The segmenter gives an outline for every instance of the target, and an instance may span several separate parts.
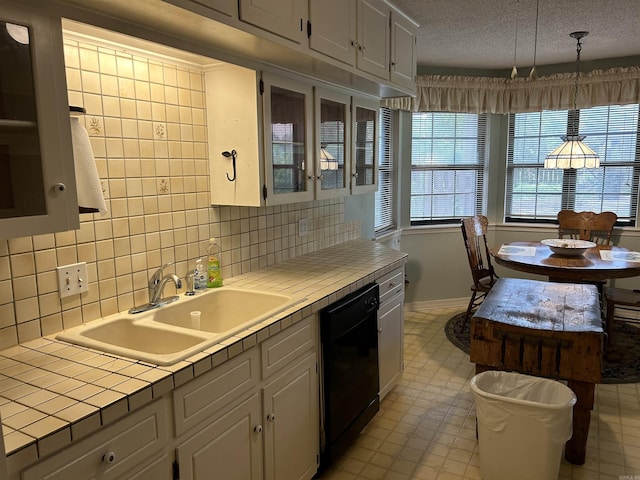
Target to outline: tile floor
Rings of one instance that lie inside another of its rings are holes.
[[[475,370],[467,355],[456,348],[446,339],[443,329],[447,320],[460,310],[454,309],[440,309],[417,312],[407,312],[405,328],[405,370],[402,380],[382,402],[380,411],[357,442],[337,464],[322,474],[321,480],[417,479],[424,480],[480,479],[478,446],[475,434],[475,406],[468,384]],[[581,466],[574,466],[562,460],[559,480],[640,480],[640,415],[639,384],[621,384],[617,385],[598,385],[587,447],[587,462]]]

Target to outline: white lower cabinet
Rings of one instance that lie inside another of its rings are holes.
[[[202,480],[216,478],[227,480],[310,480],[317,471],[319,456],[319,413],[317,359],[317,321],[314,315],[296,323],[264,341],[260,346],[246,351],[207,373],[176,389],[173,394],[176,435],[176,466],[179,480]]]
[[[316,354],[313,352],[291,369],[283,373],[263,388],[264,441],[265,461],[265,480],[310,480],[317,471],[319,457],[318,408],[318,379]]]
[[[380,307],[378,312],[379,354],[379,373],[380,399],[384,398],[398,382],[402,375],[404,367],[403,355],[404,351],[404,268],[402,268],[394,271],[377,280],[380,290]]]
[[[158,458],[144,463],[144,465],[137,467],[127,473],[120,476],[118,480],[160,480],[172,478],[172,458],[169,454],[165,453]]]
[[[261,422],[261,402],[258,394],[254,393],[231,410],[180,444],[176,449],[176,460],[179,467],[179,480],[199,480],[216,478],[228,480],[258,480],[263,478],[262,465],[263,436]]]
[[[104,480],[128,478],[167,480],[171,478],[170,462],[163,463],[159,457],[169,440],[169,432],[165,399],[160,399],[128,415],[120,420],[72,446],[38,463],[22,472],[22,480]],[[148,466],[158,474],[153,476],[142,473]],[[161,469],[163,464],[167,470]]]

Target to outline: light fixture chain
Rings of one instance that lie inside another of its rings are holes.
[[[577,100],[579,83],[580,69],[580,54],[582,47],[580,42],[581,38],[579,36],[577,39],[577,45],[576,52],[577,50],[576,71],[575,85],[574,96],[574,105],[573,107],[574,111],[577,110]]]

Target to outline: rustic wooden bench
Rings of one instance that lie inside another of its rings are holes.
[[[573,436],[565,445],[565,459],[574,464],[584,464],[588,431],[594,400],[595,384],[601,381],[603,328],[597,288],[593,285],[548,282],[510,278],[501,278],[493,287],[473,317],[471,323],[470,358],[476,365],[476,374],[489,369],[512,371],[543,377],[565,380],[576,395],[577,401],[573,410]]]

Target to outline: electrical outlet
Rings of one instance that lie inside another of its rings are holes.
[[[86,262],[82,262],[63,266],[57,267],[57,273],[60,299],[73,295],[88,292],[88,283]]]
[[[306,236],[308,233],[307,219],[302,219],[298,221],[298,226],[299,236],[301,237]]]

